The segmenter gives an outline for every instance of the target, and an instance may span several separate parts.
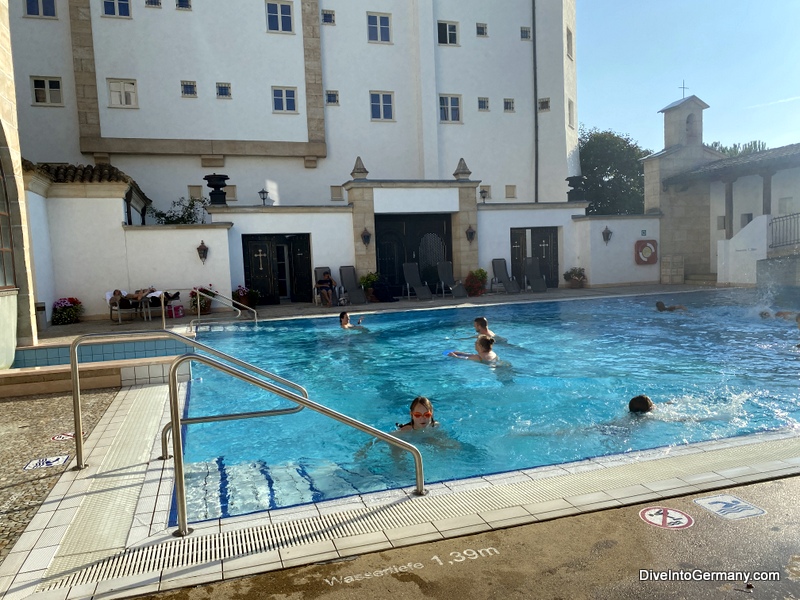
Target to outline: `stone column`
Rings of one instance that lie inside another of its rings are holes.
[[[725,185],[725,239],[728,240],[733,237],[733,218],[734,214],[733,195],[733,184],[737,179],[736,177],[730,178],[722,178]]]
[[[772,215],[772,205],[771,207],[772,196],[771,192],[772,186],[772,178],[776,171],[771,171],[767,170],[760,173],[763,182],[762,197],[762,215]]]

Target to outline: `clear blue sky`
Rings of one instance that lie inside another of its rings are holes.
[[[577,0],[576,46],[578,75],[578,118],[581,125],[628,134],[643,148],[657,151],[663,148],[663,115],[657,112],[682,96],[681,84],[685,79],[686,95],[695,95],[711,106],[704,111],[704,143],[719,141],[725,145],[760,140],[772,148],[800,142],[800,0]]]

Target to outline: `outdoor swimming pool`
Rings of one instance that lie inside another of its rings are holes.
[[[657,298],[689,307],[687,312],[657,313],[652,296],[488,306],[477,309],[446,309],[366,315],[368,333],[340,330],[336,316],[271,322],[203,334],[200,341],[307,387],[311,399],[387,432],[407,420],[410,401],[419,394],[432,399],[442,429],[407,437],[422,451],[427,483],[578,460],[603,455],[729,437],[782,428],[799,428],[800,335],[794,321],[758,317],[769,304],[756,290],[717,290]],[[413,485],[414,469],[409,456],[308,409],[296,415],[188,426],[185,441],[189,520],[200,520]],[[194,365],[188,416],[262,410],[287,403],[202,365]],[[507,366],[494,369],[478,363],[445,357],[444,349],[473,350],[472,319],[481,313],[489,319],[490,328],[509,340],[494,347]],[[629,398],[643,392],[651,397],[659,408],[647,416],[632,416],[626,411]]]

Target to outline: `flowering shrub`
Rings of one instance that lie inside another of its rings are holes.
[[[190,297],[190,306],[193,310],[197,310],[198,300],[199,297],[200,308],[204,311],[209,309],[211,305],[212,299],[206,296],[217,296],[217,291],[213,289],[213,284],[209,284],[205,286],[195,286],[189,295]],[[206,295],[197,294],[199,292]]]
[[[247,297],[251,291],[250,289],[245,287],[246,286],[239,285],[235,292],[236,295],[239,299]]]
[[[479,296],[486,292],[485,288],[488,277],[487,272],[483,269],[480,268],[469,272],[464,282],[464,286],[469,296]]]
[[[240,284],[237,289],[234,291],[235,299],[241,303],[251,306],[255,306],[258,302],[260,298],[260,292],[257,290],[248,288]]]
[[[67,298],[61,298],[53,303],[52,324],[55,325],[77,323],[84,311],[84,307],[79,299],[72,297]]]

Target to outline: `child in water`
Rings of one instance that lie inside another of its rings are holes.
[[[433,417],[433,407],[431,402],[428,398],[421,396],[417,396],[412,402],[410,406],[410,413],[411,421],[405,424],[397,424],[398,431],[407,431],[437,427],[439,424]]]

